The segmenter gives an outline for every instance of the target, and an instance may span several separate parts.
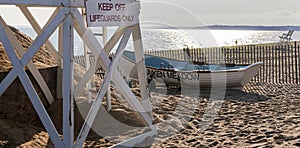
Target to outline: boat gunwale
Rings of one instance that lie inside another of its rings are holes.
[[[172,72],[187,73],[224,73],[241,72],[246,71],[248,68],[257,66],[258,65],[263,65],[263,63],[261,62],[255,62],[257,63],[249,64],[235,64],[235,66],[246,66],[238,69],[229,69],[212,71],[210,70],[202,70],[184,71],[179,71],[174,69],[162,68],[158,68],[145,65],[148,69],[164,71]],[[186,61],[177,60],[169,58],[160,57],[158,56],[148,55],[146,56],[151,56],[163,59],[167,59],[175,61],[184,62]],[[123,54],[123,58],[124,58],[133,63],[135,63],[136,62],[129,58],[124,55]],[[219,64],[207,64],[210,65],[222,65],[221,63]],[[226,66],[227,62],[224,66],[221,67],[233,67],[231,66]],[[132,51],[127,51],[125,52],[129,52],[133,53]],[[232,64],[231,62],[230,65]],[[196,65],[195,63],[194,65]],[[199,66],[201,66],[200,64]]]

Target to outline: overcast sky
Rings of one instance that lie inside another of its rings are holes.
[[[194,15],[195,15],[205,24],[229,24],[233,25],[237,24],[242,25],[300,25],[300,0],[163,0],[164,3],[174,4],[172,5],[178,6],[178,9],[162,9],[157,11],[153,5],[152,9],[153,11],[150,13],[142,15],[142,17],[157,16],[162,13],[168,16],[164,18],[176,21],[182,17],[187,17],[187,13],[180,13],[177,11],[185,9]],[[144,9],[147,12],[151,11],[150,8],[145,6]],[[146,2],[155,2],[152,0],[140,0]],[[161,8],[166,7],[171,8],[171,6],[160,6]],[[189,23],[187,20],[185,23]],[[162,15],[159,17],[164,17]]]
[[[153,22],[172,25],[187,26],[211,25],[215,24],[244,25],[300,25],[300,0],[165,0],[161,1],[145,0],[141,0],[142,6],[141,21],[146,22]],[[28,25],[27,21],[21,14],[17,7],[13,6],[0,6],[0,13],[7,23],[11,25]],[[37,18],[42,22],[46,21],[52,10],[34,8],[32,11]]]

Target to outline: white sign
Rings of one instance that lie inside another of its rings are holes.
[[[139,21],[138,16],[139,18],[140,10],[140,3],[135,0],[85,0],[86,13],[87,19],[87,23],[88,27],[112,26],[130,26],[138,23]]]

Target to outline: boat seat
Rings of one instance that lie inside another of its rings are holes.
[[[204,62],[197,61],[194,61],[190,62],[191,64],[198,65],[204,65],[206,63]]]
[[[220,66],[223,67],[233,67],[237,65],[234,63],[221,63]]]

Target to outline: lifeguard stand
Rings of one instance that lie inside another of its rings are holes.
[[[33,28],[38,34],[26,53],[13,35],[4,20],[0,16],[0,41],[2,42],[6,52],[13,65],[13,69],[9,73],[0,83],[0,94],[3,94],[10,84],[18,77],[31,101],[41,121],[49,135],[54,145],[59,148],[81,147],[86,139],[96,115],[101,105],[102,100],[109,87],[110,82],[113,81],[116,87],[126,99],[140,114],[146,125],[150,127],[151,131],[123,142],[120,144],[129,146],[142,141],[147,137],[156,134],[156,128],[152,125],[151,111],[151,105],[148,94],[143,51],[140,28],[139,23],[129,26],[120,26],[107,43],[104,48],[99,43],[91,30],[86,27],[84,19],[78,8],[84,8],[84,0],[1,0],[0,5],[15,5],[19,7],[30,23]],[[60,137],[54,125],[23,67],[28,67],[41,88],[50,104],[55,101],[41,75],[31,61],[32,57],[44,44],[54,57],[60,63],[62,78],[61,83],[62,87],[57,90],[62,92],[63,104],[63,138]],[[88,82],[95,71],[94,67],[98,66],[98,63],[106,70],[106,75],[104,80],[91,107],[79,134],[75,141],[74,139],[74,98],[77,94]],[[119,60],[131,34],[132,34],[134,42],[134,49],[136,55],[142,101],[141,103],[130,89],[118,71],[115,70]],[[74,30],[78,33],[85,44],[99,62],[93,63],[77,85],[73,82]],[[27,8],[32,6],[37,7],[53,7],[56,9],[42,29],[39,24]],[[49,38],[58,27],[59,31],[59,39],[58,52],[54,47]],[[120,42],[116,54],[116,58],[111,61],[107,55],[120,39]],[[15,49],[22,57],[18,59]],[[140,3],[133,0],[133,3]]]

